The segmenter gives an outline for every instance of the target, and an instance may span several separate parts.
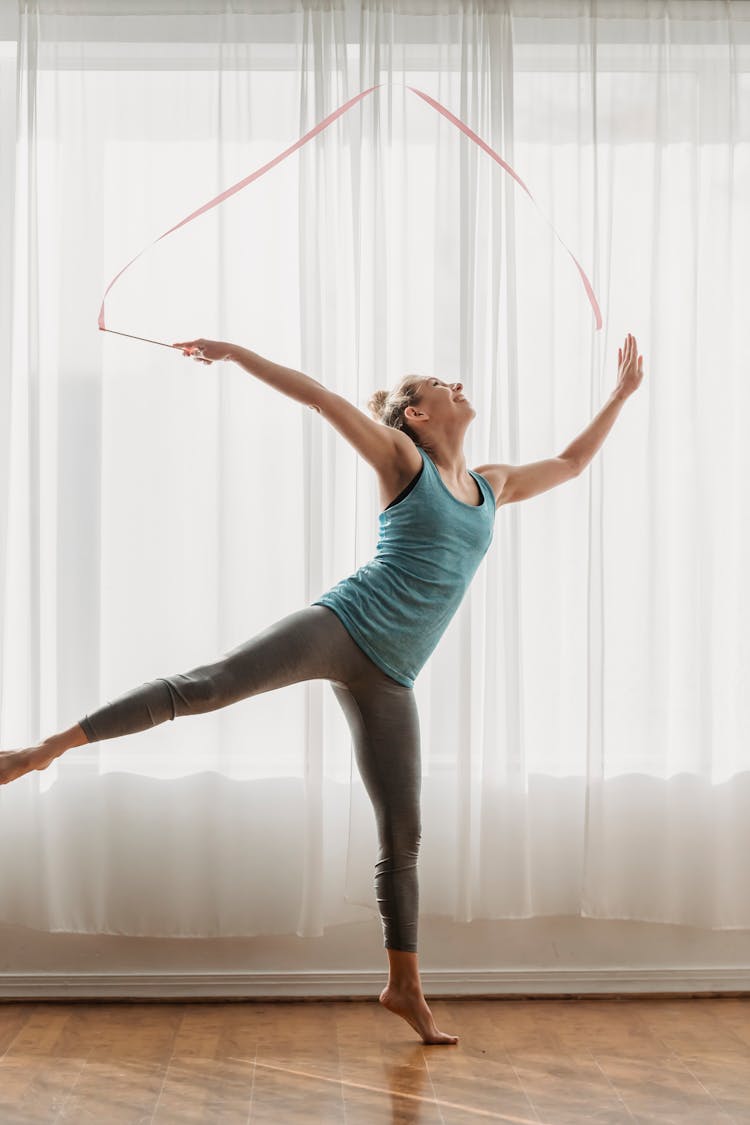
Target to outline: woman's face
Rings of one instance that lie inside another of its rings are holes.
[[[419,383],[420,401],[416,409],[427,414],[432,422],[446,422],[459,418],[465,419],[476,412],[463,392],[463,384],[459,382],[447,382],[435,376],[423,378]]]

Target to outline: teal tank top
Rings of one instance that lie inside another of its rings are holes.
[[[483,502],[475,506],[460,501],[448,490],[430,456],[417,445],[424,465],[413,487],[379,514],[379,533],[375,556],[310,604],[326,606],[336,613],[358,646],[389,676],[410,689],[450,622],[492,541],[496,513],[494,491],[485,476],[469,470],[478,484]]]

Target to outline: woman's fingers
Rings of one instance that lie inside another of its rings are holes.
[[[635,360],[640,364],[642,361],[642,356],[638,358],[637,343],[635,338],[632,334],[628,333],[625,340],[623,347],[618,348],[618,362],[620,365],[623,361],[629,363]]]
[[[192,350],[202,350],[202,345],[204,342],[200,340],[194,340],[190,341],[174,343],[171,347],[180,348],[185,352],[185,349]]]
[[[191,357],[205,364],[210,365],[213,360],[205,358],[203,354],[203,349],[207,342],[201,339],[197,340],[173,343],[172,347],[182,349],[183,355],[187,357]]]
[[[627,334],[625,342],[625,352],[629,358],[636,354],[637,356],[637,343],[635,337],[631,334]],[[622,349],[618,354],[622,355]]]

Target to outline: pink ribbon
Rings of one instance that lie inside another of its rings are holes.
[[[219,204],[263,175],[325,129],[350,108],[374,90],[380,88],[381,83],[356,95],[317,124],[290,147],[257,170],[190,214],[146,247],[115,276],[105,291],[98,317],[98,326],[101,331],[116,332],[105,326],[105,299],[117,279],[151,246],[182,226]],[[538,208],[535,200],[526,186],[511,166],[506,163],[493,149],[468,126],[428,94],[413,87],[406,87],[419,96],[455,125],[506,170],[519,184]],[[574,262],[580,274],[595,316],[597,331],[603,326],[600,308],[588,278],[580,264],[553,227],[553,231]],[[119,332],[118,334],[172,348],[174,345]]]

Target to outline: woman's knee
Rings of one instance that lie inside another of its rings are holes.
[[[419,812],[413,811],[406,815],[390,817],[380,826],[380,863],[392,869],[408,866],[417,862],[422,836],[421,822]]]
[[[227,688],[220,675],[209,667],[202,667],[188,672],[160,678],[168,687],[172,701],[174,717],[208,712],[220,708],[227,694]]]

